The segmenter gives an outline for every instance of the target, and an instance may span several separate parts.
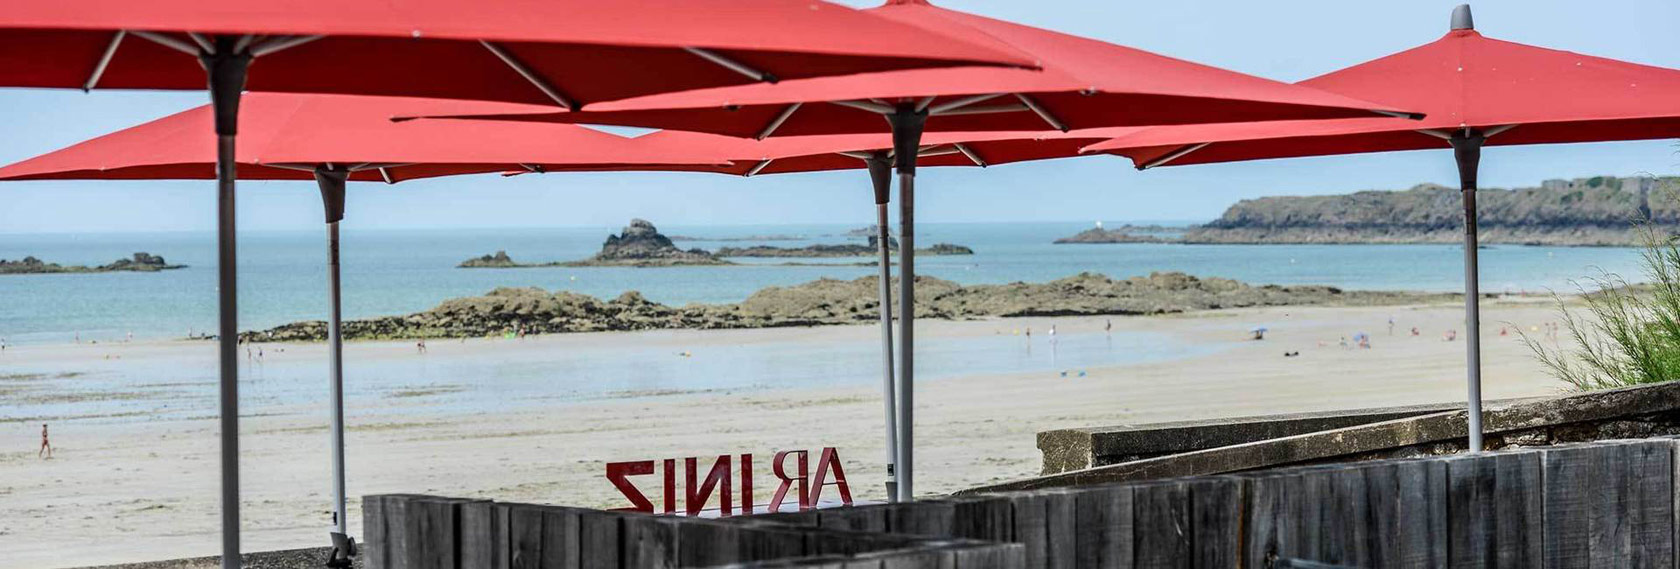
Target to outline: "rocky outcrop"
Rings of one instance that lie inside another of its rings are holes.
[[[446,338],[483,337],[522,329],[533,334],[622,330],[752,328],[848,324],[878,321],[878,282],[874,276],[850,280],[823,279],[791,287],[768,287],[735,304],[669,306],[649,301],[633,290],[609,301],[570,292],[551,292],[536,288],[499,288],[484,296],[447,300],[431,310],[408,315],[345,322],[344,336],[351,339]],[[1255,286],[1228,279],[1199,277],[1173,272],[1118,280],[1089,272],[1046,283],[1021,283],[965,286],[946,280],[923,277],[916,279],[917,317],[949,319],[1032,316],[1159,314],[1211,309],[1283,305],[1382,305],[1454,300],[1455,295],[1394,292],[1345,291],[1327,286]],[[246,341],[317,341],[325,338],[326,323],[315,321],[290,324],[264,331],[241,334]]]
[[[1138,235],[1131,232],[1129,228],[1107,229],[1097,226],[1068,237],[1056,239],[1053,243],[1058,244],[1101,244],[1124,243],[1161,243],[1174,241],[1150,235]]]
[[[47,263],[31,255],[16,261],[0,259],[0,274],[91,273],[127,271],[125,272],[153,272],[184,268],[186,265],[170,265],[163,257],[143,252],[136,252],[129,258],[119,259],[109,264],[93,267],[78,265],[62,265],[54,263]]]
[[[724,265],[728,263],[701,249],[684,250],[676,247],[671,239],[659,233],[652,223],[641,219],[634,219],[617,235],[609,235],[600,252],[590,259],[563,263],[567,266],[632,266],[645,267],[692,265]]]
[[[495,254],[482,256],[465,260],[458,265],[458,268],[515,268],[535,266],[538,265],[528,265],[517,263],[503,250],[498,250]]]
[[[750,247],[722,247],[715,254],[720,257],[790,257],[813,258],[852,257],[875,255],[878,251],[877,238],[871,235],[868,244],[820,244],[794,248],[759,245]],[[970,247],[946,243],[939,243],[916,251],[917,256],[968,255],[975,254]],[[897,240],[889,240],[889,250],[897,250]]]
[[[1183,240],[1191,243],[1456,243],[1462,241],[1463,211],[1459,189],[1425,183],[1405,191],[1365,191],[1347,195],[1268,197],[1241,201],[1230,208],[1219,219],[1188,231]],[[1552,245],[1617,246],[1642,244],[1635,222],[1648,221],[1663,229],[1680,228],[1680,201],[1673,196],[1680,178],[1665,178],[1603,176],[1570,180],[1548,180],[1539,187],[1477,190],[1479,237],[1485,243]]]

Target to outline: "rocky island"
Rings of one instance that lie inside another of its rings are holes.
[[[618,235],[609,235],[600,252],[588,259],[574,261],[527,264],[515,262],[503,251],[466,260],[459,264],[458,268],[496,268],[567,267],[597,267],[606,266],[629,267],[655,267],[701,265],[727,265],[731,264],[702,249],[684,250],[676,247],[671,239],[661,234],[652,223],[641,219],[634,219]]]
[[[0,274],[36,274],[126,272],[153,272],[184,268],[185,265],[169,265],[163,257],[143,252],[136,252],[129,258],[119,259],[111,263],[99,266],[65,265],[54,263],[47,263],[30,255],[16,261],[0,259]]]
[[[870,236],[867,244],[819,244],[795,248],[760,245],[748,247],[721,247],[715,254],[720,257],[830,258],[870,256],[878,253],[878,239],[874,236]],[[975,252],[969,247],[947,243],[939,243],[928,247],[915,250],[918,256],[971,255]],[[896,251],[898,247],[897,239],[889,239],[889,250]]]
[[[1117,229],[1106,229],[1099,225],[1068,237],[1056,239],[1053,243],[1058,244],[1100,244],[1123,243],[1164,243],[1177,241],[1150,235],[1141,235],[1134,233],[1136,229],[1131,226],[1123,226]]]
[[[551,333],[672,329],[726,329],[875,323],[878,318],[878,282],[874,276],[849,280],[823,279],[795,286],[764,288],[740,303],[673,306],[652,302],[631,290],[610,301],[566,291],[552,292],[537,288],[498,288],[483,296],[447,300],[431,310],[403,316],[393,316],[344,322],[346,339],[453,338],[483,337],[521,329],[535,333]],[[1020,283],[966,286],[937,278],[917,277],[917,317],[947,319],[1083,315],[1141,315],[1243,307],[1290,305],[1385,305],[1456,300],[1456,294],[1350,291],[1324,286],[1258,286],[1221,278],[1201,278],[1173,271],[1121,280],[1089,272],[1046,283]],[[311,320],[240,335],[247,341],[317,341],[325,339],[325,322]]]

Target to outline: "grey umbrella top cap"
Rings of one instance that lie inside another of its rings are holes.
[[[1474,24],[1470,6],[1467,4],[1456,6],[1452,14],[1451,25],[1451,30],[1474,30]]]

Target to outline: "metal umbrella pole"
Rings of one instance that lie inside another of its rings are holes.
[[[890,199],[892,163],[886,153],[871,153],[866,160],[874,191],[877,222],[877,246],[879,258],[879,286],[883,368],[883,395],[886,421],[885,426],[886,435],[887,475],[885,483],[889,502],[898,501],[898,485],[896,480],[895,467],[898,450],[896,416],[898,412],[895,395],[894,368],[895,363],[893,345],[891,294],[890,226],[888,204]]]
[[[328,328],[330,391],[330,432],[334,528],[331,534],[333,546],[327,565],[331,567],[351,567],[351,558],[356,554],[354,541],[349,535],[347,523],[344,427],[342,322],[339,241],[339,224],[344,215],[346,184],[350,172],[347,168],[322,165],[314,168],[314,175],[320,190],[324,207],[328,236],[329,317]]]
[[[235,149],[239,102],[251,56],[236,38],[218,37],[205,45],[199,56],[207,73],[217,139],[218,284],[219,318],[218,326],[221,498],[222,514],[222,553],[221,566],[225,569],[237,569],[240,565],[238,414],[237,323],[237,265],[235,197],[236,163]]]
[[[913,482],[914,382],[914,187],[915,171],[922,134],[929,112],[923,105],[900,104],[887,116],[892,128],[895,165],[898,173],[900,194],[900,297],[899,370],[897,399],[899,416],[897,424],[899,434],[897,464],[898,497],[900,502],[914,502]]]
[[[1454,133],[1450,139],[1459,172],[1465,220],[1464,250],[1467,372],[1468,398],[1468,449],[1472,452],[1481,452],[1483,447],[1479,314],[1479,284],[1476,192],[1479,161],[1485,135],[1465,129]]]

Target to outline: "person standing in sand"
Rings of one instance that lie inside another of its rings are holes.
[[[426,343],[424,339],[420,339],[416,345],[418,354],[423,354],[427,353],[427,348]]]
[[[52,448],[49,441],[48,434],[48,428],[47,424],[43,423],[41,433],[41,445],[38,451],[38,458],[45,458],[52,459]]]

